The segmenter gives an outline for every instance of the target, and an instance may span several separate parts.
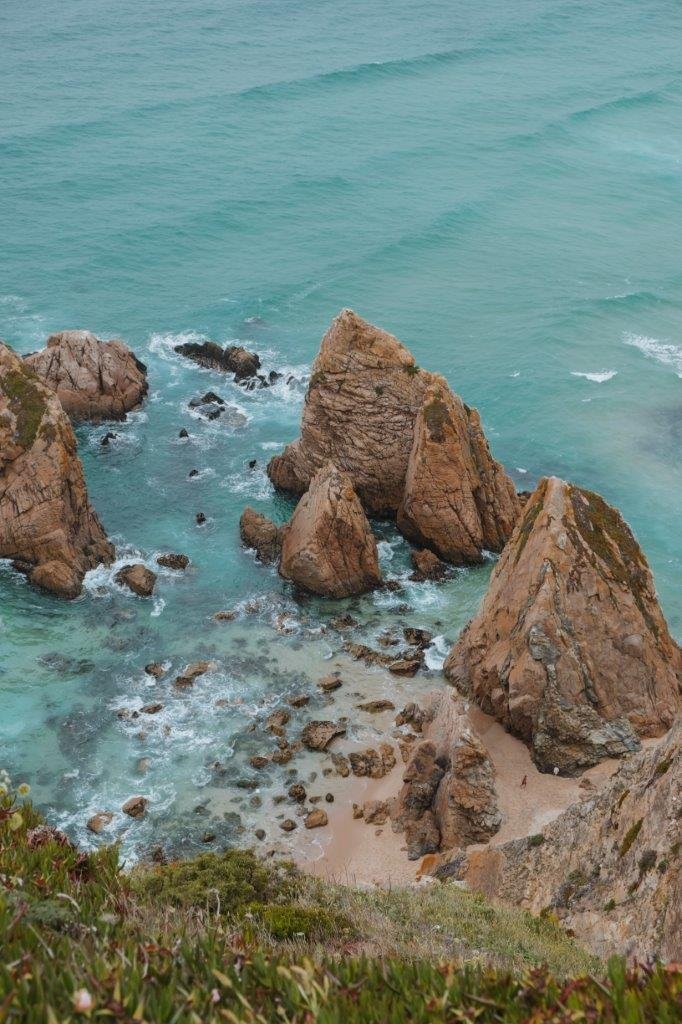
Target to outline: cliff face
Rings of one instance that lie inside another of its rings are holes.
[[[450,390],[445,379],[417,367],[412,355],[395,337],[363,320],[351,310],[342,310],[325,335],[313,368],[303,413],[300,438],[271,460],[267,471],[276,487],[299,494],[304,493],[314,473],[330,460],[349,477],[367,513],[397,516],[399,526],[408,538],[456,564],[479,561],[484,547],[499,551],[511,533],[521,505],[503,468],[491,456],[476,411],[465,406]]]
[[[682,718],[678,720],[657,749],[644,751],[625,761],[613,778],[592,798],[570,807],[538,836],[511,841],[501,846],[470,853],[462,874],[470,887],[535,911],[550,910],[584,942],[602,956],[618,953],[642,959],[657,956],[665,960],[680,960],[682,929],[682,886],[680,876],[680,812],[682,808]]]
[[[62,596],[73,597],[79,594],[85,572],[102,562],[111,563],[114,552],[95,513],[89,503],[72,427],[55,394],[45,386],[10,348],[0,342],[0,557],[15,559],[24,566],[33,583]]]
[[[148,390],[146,368],[126,345],[116,339],[104,342],[88,331],[66,331],[49,337],[45,349],[27,356],[24,361],[42,381],[57,394],[64,410],[74,422],[124,419],[127,413],[141,403]]]
[[[540,770],[573,774],[607,756],[617,756],[638,748],[638,736],[658,736],[669,727],[680,705],[681,651],[670,635],[658,603],[649,567],[626,522],[601,497],[555,478],[542,480],[524,508],[523,516],[497,564],[481,609],[464,631],[444,664],[448,680],[530,745]]]
[[[320,595],[341,598],[371,590],[381,582],[376,541],[348,475],[339,471],[333,463],[328,463],[313,477],[309,489],[297,505],[289,525],[284,529],[279,572],[304,590]]]

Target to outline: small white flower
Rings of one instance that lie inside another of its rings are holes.
[[[17,787],[17,791],[20,796],[27,796],[30,792],[30,786],[26,783],[22,783]]]
[[[75,1011],[79,1013],[86,1013],[92,1010],[94,1003],[93,998],[87,989],[79,989],[74,994],[73,1000]]]

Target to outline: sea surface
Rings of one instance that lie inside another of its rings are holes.
[[[50,332],[76,327],[123,339],[149,367],[150,398],[102,447],[107,425],[77,429],[91,498],[117,548],[118,564],[171,550],[188,553],[193,565],[184,575],[163,570],[153,599],[140,600],[113,583],[115,568],[94,570],[80,599],[68,604],[34,592],[6,563],[0,564],[0,765],[31,785],[39,805],[82,842],[98,842],[83,826],[89,815],[141,792],[152,800],[148,817],[134,824],[119,814],[103,838],[118,837],[130,858],[157,841],[190,850],[207,837],[241,843],[283,787],[281,772],[253,773],[247,758],[273,746],[261,720],[295,691],[315,695],[291,723],[348,712],[351,741],[371,741],[378,728],[338,700],[331,706],[316,694],[315,679],[338,663],[364,695],[384,696],[390,688],[383,673],[345,666],[331,618],[348,611],[358,620],[352,638],[373,642],[384,630],[424,625],[437,635],[414,693],[434,685],[444,653],[480,602],[492,564],[456,573],[445,585],[411,583],[407,547],[389,524],[379,524],[382,564],[404,587],[348,602],[297,601],[287,585],[240,547],[237,522],[246,503],[284,521],[293,505],[272,491],[264,470],[268,459],[296,436],[310,365],[332,316],[346,305],[401,337],[423,367],[444,373],[455,390],[479,409],[494,452],[523,489],[552,472],[597,490],[624,511],[650,561],[672,632],[682,640],[682,7],[677,0],[459,0],[241,0],[3,0],[0,12],[0,336],[22,353],[42,346]],[[200,338],[245,345],[286,376],[272,389],[250,392],[175,355],[174,344]],[[241,428],[203,422],[188,410],[187,401],[211,388],[248,418]],[[177,691],[171,680],[199,657],[217,662],[189,691]],[[149,661],[168,662],[168,676],[157,683],[142,670]],[[132,714],[151,700],[165,704],[157,716]],[[236,609],[234,622],[214,622],[220,609]]]

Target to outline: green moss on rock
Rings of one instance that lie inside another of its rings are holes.
[[[0,384],[9,401],[10,406],[17,419],[16,433],[19,444],[25,449],[30,449],[34,442],[42,421],[46,408],[46,399],[42,388],[33,374],[28,369],[22,367],[6,374]]]
[[[632,846],[640,832],[643,823],[643,819],[639,819],[628,830],[621,844],[619,855],[621,858],[625,856]]]

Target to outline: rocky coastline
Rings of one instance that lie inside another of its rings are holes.
[[[378,519],[389,519],[412,546],[415,579],[443,580],[455,569],[479,564],[492,552],[499,555],[483,604],[449,651],[438,690],[417,693],[412,681],[421,671],[433,637],[413,625],[375,649],[352,637],[352,620],[335,625],[342,642],[332,671],[318,679],[316,695],[301,692],[253,724],[262,747],[249,757],[252,772],[271,774],[284,791],[272,807],[272,829],[257,829],[255,839],[277,851],[277,834],[311,836],[297,847],[304,862],[316,842],[323,862],[331,842],[352,813],[350,829],[381,842],[404,871],[430,878],[454,877],[471,887],[537,910],[552,906],[585,942],[637,956],[671,955],[679,874],[672,808],[678,805],[682,653],[665,623],[647,561],[623,517],[599,495],[553,476],[542,479],[531,494],[518,495],[510,477],[491,452],[478,413],[452,391],[443,376],[421,368],[401,341],[344,309],[323,337],[305,398],[299,438],[271,460],[266,471],[275,489],[299,499],[288,523],[277,523],[253,508],[245,508],[238,525],[242,542],[298,596],[340,600],[392,587],[396,581],[382,577],[375,532]],[[144,402],[148,389],[147,369],[122,342],[101,340],[85,330],[50,335],[45,349],[22,358],[0,343],[0,557],[10,559],[32,584],[59,597],[78,597],[86,571],[114,562],[115,552],[90,504],[71,423],[120,420]],[[247,349],[208,342],[177,345],[176,353],[249,389],[272,387],[279,374],[262,375],[260,357]],[[547,823],[538,833],[506,836],[528,820],[506,793],[512,784],[528,790],[528,775],[550,797]],[[335,693],[362,678],[368,687],[355,692],[354,713],[377,722],[373,745],[348,744],[348,715],[334,715]],[[151,810],[144,792],[132,794],[120,808],[102,808],[87,821],[91,834],[105,836],[120,815],[139,821]],[[516,783],[498,762],[478,713],[505,729],[511,751],[530,767]],[[137,560],[116,567],[115,583],[143,600],[156,594],[157,573]],[[190,691],[216,664],[208,658],[179,668],[172,685],[177,695]],[[228,422],[230,411],[222,397],[209,391],[192,408],[207,420]],[[324,786],[313,793],[294,767],[300,758],[317,759]],[[159,555],[156,566],[181,574],[189,568],[187,555]],[[164,710],[164,699],[118,715],[152,718]],[[147,674],[161,682],[170,670],[162,660],[146,665]],[[590,861],[567,895],[560,879],[579,870],[577,862]],[[235,609],[216,612],[214,625],[236,620]]]

